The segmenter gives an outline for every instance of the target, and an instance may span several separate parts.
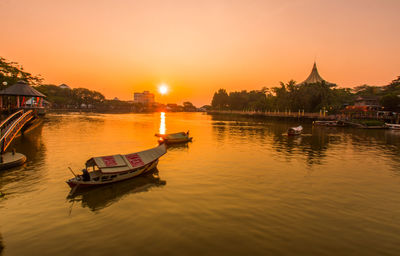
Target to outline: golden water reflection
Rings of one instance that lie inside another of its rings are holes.
[[[165,112],[161,112],[160,115],[160,123],[159,134],[165,134],[166,132],[165,117]]]
[[[133,251],[140,255],[208,255],[256,255],[337,255],[355,251],[359,255],[397,255],[400,248],[398,241],[400,219],[392,216],[400,216],[400,133],[382,130],[313,127],[304,123],[304,136],[288,137],[284,131],[299,123],[248,118],[230,118],[226,116],[212,116],[201,113],[148,113],[144,114],[76,114],[48,115],[40,133],[33,137],[25,136],[15,140],[17,151],[27,155],[28,161],[24,168],[0,172],[0,189],[6,196],[0,200],[0,232],[3,237],[4,255],[44,255],[81,254],[89,248],[92,254],[109,254],[128,255]],[[72,176],[66,167],[77,169],[82,168],[86,160],[94,156],[135,152],[154,147],[156,143],[154,132],[182,131],[188,129],[195,139],[193,143],[170,146],[158,165],[162,181],[154,174],[80,192],[66,199],[69,189],[65,181]],[[166,129],[166,114],[168,114],[168,131]]]
[[[42,136],[42,125],[39,125],[32,131],[16,138],[11,145],[18,152],[24,154],[27,158],[27,162],[23,165],[10,169],[0,171],[0,191],[1,191],[7,194],[7,198],[16,196],[17,193],[23,194],[24,193],[28,193],[36,190],[40,187],[39,183],[43,177],[43,173],[41,168],[42,164],[36,164],[39,162],[44,162],[46,157],[46,148]]]

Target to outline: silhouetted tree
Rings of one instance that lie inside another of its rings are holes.
[[[215,93],[213,97],[211,105],[215,109],[223,110],[228,109],[229,103],[229,97],[225,89],[219,89],[218,92]]]
[[[61,88],[58,86],[49,84],[51,85],[42,85],[35,87],[35,88],[47,96],[47,100],[51,102],[55,108],[70,108],[68,107],[80,108],[84,104],[87,108],[90,106],[94,107],[94,106],[105,101],[105,97],[100,92],[94,91],[84,88],[75,88],[73,89]]]
[[[10,62],[8,61],[4,58],[0,57],[0,86],[3,86],[3,82],[7,82],[7,87],[16,83],[20,80],[23,80],[32,85],[37,85],[41,83],[43,79],[38,76],[34,76],[30,73],[24,71],[23,67],[16,62]]]
[[[190,102],[183,102],[183,107],[185,112],[194,112],[198,109]]]
[[[397,111],[398,111],[400,103],[400,98],[398,95],[391,93],[384,95],[380,100],[380,104],[386,109],[384,110]]]

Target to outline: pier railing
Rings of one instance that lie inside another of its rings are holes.
[[[25,112],[22,110],[20,110],[10,116],[0,124],[1,133],[0,146],[0,153],[4,153],[4,152],[18,133],[24,126],[26,124],[35,116],[33,111],[29,110]]]
[[[23,110],[19,110],[10,115],[4,120],[1,122],[0,127],[0,137],[4,137],[3,136],[8,129],[14,122],[16,120],[22,116],[24,112]]]

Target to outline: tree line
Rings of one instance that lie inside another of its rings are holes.
[[[35,76],[30,73],[26,72],[22,66],[15,62],[10,62],[0,56],[0,85],[1,89],[6,88],[22,80],[33,86],[37,90],[46,96],[46,100],[51,103],[51,107],[55,109],[89,109],[101,112],[137,112],[170,111],[181,111],[190,112],[197,111],[197,108],[190,102],[184,102],[182,106],[175,104],[169,104],[169,106],[161,104],[151,104],[135,103],[130,101],[112,100],[107,100],[103,94],[97,91],[84,88],[75,88],[71,89],[51,84],[42,84],[43,80],[39,75]]]
[[[103,94],[97,91],[86,89],[88,88],[77,88],[69,89],[50,84],[42,84],[43,80],[39,75],[34,75],[25,71],[23,67],[16,62],[8,61],[4,58],[0,56],[0,85],[2,90],[22,80],[33,86],[37,90],[45,95],[46,95],[46,100],[50,102],[53,108],[95,108],[100,108],[104,109],[108,108],[123,109],[125,110],[128,106],[123,102],[111,100],[106,100]]]
[[[47,100],[52,103],[53,107],[58,108],[86,108],[93,107],[105,101],[104,95],[97,91],[91,90],[84,88],[75,88],[71,89],[65,88],[61,88],[55,85],[48,84],[46,85],[40,85],[35,87],[37,90],[47,96]]]
[[[11,85],[16,83],[20,80],[23,80],[29,83],[29,84],[36,85],[40,84],[43,80],[40,76],[41,75],[33,75],[30,73],[25,71],[23,67],[16,62],[7,61],[4,57],[0,57],[0,81],[2,86],[4,86]]]
[[[279,86],[270,88],[264,87],[262,89],[249,91],[245,90],[240,91],[228,92],[224,89],[217,90],[214,95],[211,104],[212,108],[218,110],[281,111],[290,111],[294,112],[300,110],[307,112],[318,112],[322,109],[328,110],[331,113],[336,113],[346,106],[354,104],[358,97],[366,97],[378,99],[381,105],[386,110],[395,111],[400,112],[400,75],[389,84],[384,86],[376,86],[364,85],[353,88],[339,88],[334,84],[324,82],[312,84],[298,84],[292,79],[286,83],[280,82]],[[15,62],[10,62],[0,56],[0,85],[2,89],[23,80],[32,85],[36,85],[36,89],[47,96],[47,100],[56,108],[82,108],[121,109],[141,112],[146,111],[146,106],[136,105],[128,102],[112,100],[106,100],[102,93],[84,88],[68,89],[49,84],[45,85],[42,84],[43,80],[39,75],[34,75],[24,70],[22,66]],[[184,111],[194,111],[194,106],[189,102],[183,105]]]
[[[353,88],[339,88],[334,84],[323,82],[311,84],[297,84],[293,79],[286,83],[280,82],[280,86],[270,88],[264,87],[259,90],[245,91],[247,90],[228,92],[224,89],[219,89],[214,95],[211,104],[212,108],[216,110],[260,111],[293,111],[318,112],[323,109],[327,110],[331,113],[337,113],[348,105],[353,105],[356,100],[360,97],[377,99],[386,110],[396,111],[400,111],[400,76],[388,85],[384,86],[374,86],[364,85]]]

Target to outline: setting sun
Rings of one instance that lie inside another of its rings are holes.
[[[161,84],[158,88],[159,93],[163,95],[165,95],[168,91],[168,85],[164,84]]]

